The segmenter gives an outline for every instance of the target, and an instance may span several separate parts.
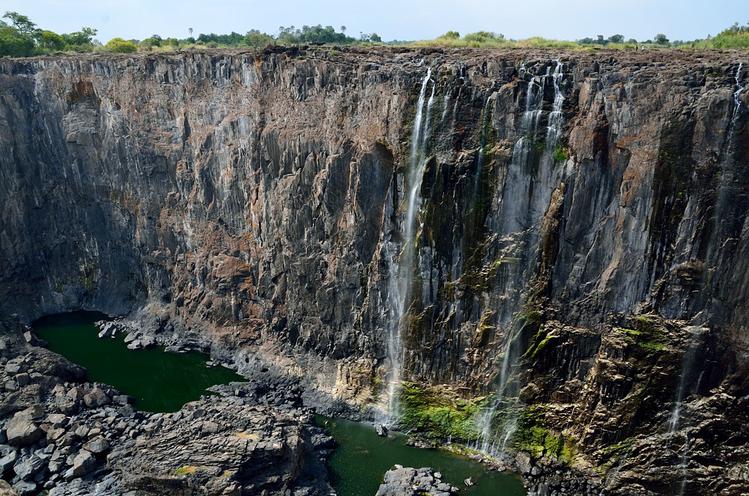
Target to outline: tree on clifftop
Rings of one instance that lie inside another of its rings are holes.
[[[669,44],[669,40],[667,36],[665,34],[659,33],[654,38],[654,43],[658,45],[667,45]]]
[[[133,53],[138,50],[138,46],[134,42],[122,39],[123,38],[113,38],[104,46],[104,50],[115,53]]]

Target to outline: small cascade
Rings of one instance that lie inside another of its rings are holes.
[[[673,408],[669,417],[667,434],[669,438],[674,435],[679,425],[683,400],[688,392],[689,381],[690,373],[694,365],[697,348],[696,346],[689,346],[682,359],[680,380],[675,399]]]
[[[486,101],[482,112],[480,136],[480,145],[476,162],[476,170],[474,178],[474,195],[478,192],[478,188],[481,176],[487,141],[487,129],[490,125],[490,104],[492,100],[491,94]]]
[[[520,120],[520,137],[516,142],[513,148],[511,160],[507,170],[507,174],[503,190],[503,198],[523,198],[528,197],[530,176],[528,172],[529,162],[533,155],[539,122],[543,112],[543,104],[544,88],[550,73],[550,68],[547,68],[546,74],[542,76],[532,76],[528,83],[525,98],[524,111]],[[528,211],[527,204],[520,202],[507,202],[500,200],[500,209],[501,213],[497,230],[500,235],[513,233],[524,230],[523,221]],[[521,69],[520,73],[525,75],[526,71]]]
[[[668,424],[667,439],[672,440],[676,435],[680,424],[684,399],[691,394],[700,390],[700,386],[704,375],[704,370],[701,370],[697,376],[696,381],[693,381],[698,352],[701,346],[700,332],[700,328],[690,328],[690,343],[682,358],[681,369],[681,374],[673,408],[669,417]],[[681,472],[682,479],[679,491],[675,494],[683,496],[687,481],[687,469],[689,462],[690,441],[688,433],[684,435],[684,443],[679,451],[681,454],[679,468]]]
[[[546,149],[547,153],[553,153],[561,134],[563,123],[563,114],[562,110],[565,99],[562,92],[560,84],[563,77],[563,64],[559,61],[557,61],[552,77],[554,92],[554,99],[552,109],[549,115],[548,120],[546,143]]]
[[[677,496],[684,496],[687,483],[690,445],[690,440],[688,435],[686,435],[684,444],[682,448],[682,453],[678,467],[678,468],[681,473],[681,481],[679,485],[678,491],[676,493]]]
[[[738,116],[738,113],[741,107],[742,103],[740,98],[744,88],[741,83],[741,75],[743,67],[743,63],[739,63],[735,76],[735,85],[736,89],[733,94],[734,100],[734,108],[732,116],[732,121],[735,121]]]
[[[415,252],[416,218],[419,208],[419,193],[426,162],[425,149],[429,133],[429,127],[435,92],[435,83],[431,79],[431,67],[422,81],[417,103],[416,114],[412,129],[409,162],[407,206],[402,246],[399,251],[397,243],[391,242],[386,248],[386,253],[389,263],[388,310],[389,308],[387,354],[390,365],[390,369],[387,379],[387,407],[386,416],[382,423],[390,426],[397,420],[399,411],[398,398],[404,354],[402,339],[402,327],[409,295],[408,294],[413,276]],[[426,100],[427,85],[432,81],[431,96]]]
[[[513,347],[513,342],[516,336],[512,334],[508,336],[502,352],[502,359],[496,396],[490,408],[483,411],[478,421],[478,426],[480,429],[480,437],[475,448],[491,455],[495,455],[502,452],[507,442],[516,429],[517,425],[512,419],[515,415],[509,415],[509,419],[510,425],[503,426],[502,432],[498,439],[494,439],[493,418],[498,408],[503,405],[503,401],[509,379],[511,375],[510,371],[512,363]],[[498,452],[497,442],[500,443]]]
[[[443,107],[441,116],[440,121],[442,124],[445,121],[449,108],[451,89],[451,87],[448,87],[445,92],[444,98],[443,101]]]
[[[709,260],[716,256],[715,251],[724,244],[718,241],[722,235],[727,234],[722,232],[722,224],[720,220],[732,210],[733,206],[728,198],[732,183],[741,181],[744,179],[736,177],[731,162],[737,160],[731,154],[736,145],[737,126],[743,104],[741,96],[745,88],[742,84],[742,77],[743,63],[739,63],[734,77],[733,108],[725,133],[725,137],[720,149],[720,157],[719,161],[721,172],[716,204],[713,210],[713,223],[717,228],[712,230],[711,238],[708,244],[708,251],[705,258]]]

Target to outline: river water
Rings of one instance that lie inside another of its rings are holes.
[[[443,450],[417,448],[406,445],[406,435],[392,435],[387,438],[379,437],[372,426],[345,420],[318,417],[318,421],[337,441],[338,447],[329,462],[333,484],[339,496],[374,496],[385,472],[396,464],[411,467],[430,467],[442,473],[443,479],[461,489],[460,494],[466,496],[524,496],[526,492],[519,478],[511,474],[489,470],[479,463]],[[476,484],[470,487],[465,487],[464,482],[469,477]]]
[[[76,312],[45,317],[35,322],[33,326],[37,335],[48,343],[49,348],[87,369],[91,381],[105,383],[134,398],[136,408],[150,412],[173,412],[179,410],[185,403],[198,399],[212,385],[245,380],[232,371],[222,367],[206,367],[208,356],[198,352],[168,353],[161,347],[136,350],[129,350],[124,342],[124,335],[114,338],[98,338],[98,330],[94,325],[95,321],[106,319],[105,315],[93,312]]]

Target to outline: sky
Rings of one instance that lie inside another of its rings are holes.
[[[377,32],[385,40],[407,40],[432,39],[449,30],[454,30],[463,34],[480,30],[497,32],[515,40],[535,36],[557,39],[578,39],[588,36],[622,34],[627,38],[649,39],[658,33],[664,33],[672,40],[694,39],[717,33],[735,22],[749,23],[749,0],[367,0],[9,0],[1,0],[0,11],[17,11],[30,17],[39,27],[59,32],[71,32],[87,25],[98,29],[98,39],[103,42],[115,37],[142,39],[155,34],[183,38],[188,36],[188,28],[193,27],[195,36],[200,33],[245,32],[253,28],[276,35],[279,26],[326,25],[347,27],[347,34],[358,37],[360,32]]]

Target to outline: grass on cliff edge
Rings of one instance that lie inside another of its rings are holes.
[[[625,41],[623,36],[619,35],[606,39],[601,38],[595,39],[588,38],[574,41],[549,39],[537,36],[525,39],[515,40],[505,38],[504,35],[485,31],[471,33],[461,36],[458,32],[450,31],[435,39],[412,42],[407,45],[421,47],[470,48],[545,48],[591,50],[605,49],[626,50],[673,48],[686,49],[749,49],[749,24],[743,26],[737,23],[713,37],[687,41],[671,41],[664,35],[660,34],[655,36],[653,40],[644,41],[632,39]]]

